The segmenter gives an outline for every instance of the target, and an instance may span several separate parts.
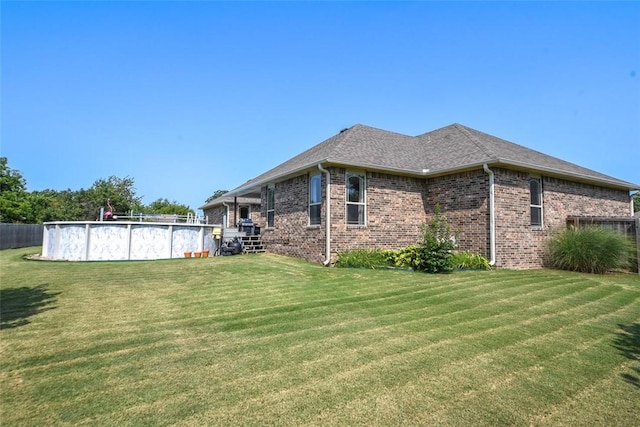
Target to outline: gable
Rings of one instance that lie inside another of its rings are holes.
[[[254,178],[233,190],[228,194],[259,196],[259,187],[267,183],[275,182],[316,167],[320,164],[374,170],[412,176],[431,177],[477,168],[485,164],[511,168],[615,188],[629,190],[639,189],[640,185],[629,183],[534,150],[458,124],[453,124],[415,137],[357,124],[333,136]]]

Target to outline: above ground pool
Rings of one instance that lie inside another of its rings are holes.
[[[87,221],[83,222],[44,222],[42,257],[47,259],[77,261],[120,260],[145,260],[183,258],[187,252],[194,252],[214,254],[218,245],[213,235],[214,229],[219,229],[219,225],[202,224],[113,221]]]

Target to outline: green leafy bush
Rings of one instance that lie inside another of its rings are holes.
[[[407,268],[428,273],[444,273],[453,271],[454,267],[451,261],[452,251],[441,246],[431,247],[413,245],[401,250],[396,259],[396,266]]]
[[[421,244],[410,246],[402,250],[400,250],[396,258],[396,266],[410,268],[414,270],[430,273],[442,273],[451,272],[454,268],[451,257],[456,245],[456,239],[447,222],[445,217],[442,213],[439,205],[436,205],[435,213],[433,218],[429,224],[422,224]]]
[[[396,256],[395,251],[376,249],[357,249],[338,253],[338,257],[335,265],[336,267],[351,268],[364,268],[373,269],[389,267],[394,265]]]
[[[474,252],[468,251],[457,252],[452,255],[452,261],[454,268],[461,269],[490,270],[492,268],[488,259],[482,255]]]
[[[412,246],[399,250],[358,249],[339,253],[335,266],[342,267],[371,268],[369,269],[383,268],[392,266],[430,273],[444,273],[453,271],[455,266],[452,260],[453,251],[456,247],[456,240],[438,204],[436,205],[435,214],[430,223],[421,225],[421,244]]]
[[[610,270],[628,268],[633,246],[627,237],[614,231],[600,227],[592,227],[578,228],[572,227],[563,230],[551,238],[548,245],[548,258],[552,267],[568,270],[599,274],[603,274]]]

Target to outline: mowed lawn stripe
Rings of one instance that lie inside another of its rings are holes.
[[[481,360],[492,354],[498,355],[526,341],[529,345],[535,345],[535,341],[549,334],[558,334],[575,338],[582,328],[589,329],[600,323],[610,324],[611,317],[617,317],[621,313],[608,313],[596,318],[584,319],[579,328],[563,328],[547,331],[542,335],[527,338],[521,341],[516,335],[511,335],[508,340],[497,336],[495,347],[490,349],[477,347],[473,342],[465,342],[468,337],[460,339],[442,340],[410,352],[379,357],[368,363],[353,366],[346,362],[350,357],[363,358],[356,348],[351,352],[345,352],[331,360],[323,360],[325,367],[341,367],[317,376],[308,370],[310,364],[306,364],[304,374],[298,377],[300,381],[297,387],[279,388],[270,380],[273,391],[262,390],[261,384],[264,377],[252,377],[233,388],[228,388],[233,384],[225,383],[227,395],[245,393],[255,387],[251,396],[239,396],[240,407],[237,412],[232,412],[232,418],[242,417],[242,406],[247,398],[254,398],[261,409],[268,412],[273,407],[277,407],[286,392],[295,396],[311,396],[324,401],[323,393],[331,394],[336,393],[342,396],[357,397],[368,388],[388,387],[396,382],[414,381],[414,372],[425,370],[430,383],[438,388],[425,387],[422,393],[440,392],[436,395],[443,403],[448,398],[459,393],[468,387],[484,383],[458,381],[455,389],[442,388],[443,384],[453,384],[447,379],[440,378],[449,365],[456,369],[462,366],[474,366],[473,359],[477,358]],[[517,366],[519,374],[531,378],[528,368],[535,372],[544,360],[557,361],[564,357],[574,361],[578,352],[587,350],[593,344],[602,344],[605,338],[599,338],[592,341],[570,342],[564,348],[558,347],[544,359],[539,359],[535,365]],[[284,400],[291,401],[291,408],[283,408],[283,414],[300,409],[300,402],[292,397]],[[393,382],[380,384],[376,382],[390,377],[386,374],[389,369],[394,370]],[[497,373],[492,369],[486,377],[495,380]],[[293,369],[295,373],[296,367],[292,366],[289,370],[285,369],[279,371],[285,375]],[[514,360],[519,360],[517,352],[514,357],[505,359],[512,364]],[[292,384],[290,378],[282,384]],[[599,346],[595,354],[602,350]],[[627,314],[629,310],[621,310]]]
[[[437,345],[450,344],[462,345],[464,342],[484,334],[495,334],[497,339],[491,341],[502,346],[510,345],[506,338],[519,342],[525,341],[564,329],[564,318],[553,322],[543,319],[536,320],[537,325],[528,317],[517,323],[510,321],[498,326],[491,326],[484,329],[469,329],[466,334],[451,334],[446,331],[438,330],[431,334],[415,335],[413,340],[409,340],[404,337],[395,338],[391,336],[376,334],[376,341],[371,337],[366,337],[362,340],[348,340],[348,336],[342,337],[333,344],[340,346],[339,352],[335,354],[335,360],[330,360],[325,364],[329,365],[338,366],[335,362],[340,358],[340,365],[344,366],[350,355],[358,357],[368,363],[374,362],[388,356],[396,357],[413,352],[420,352],[426,349],[425,344]],[[274,362],[278,361],[271,357],[259,358],[254,356],[252,361],[237,361],[245,366],[255,367],[257,371],[252,373],[258,375],[261,369],[264,376],[273,374]],[[328,357],[311,349],[306,353],[300,349],[302,355],[309,355],[321,358],[314,360],[306,357],[301,360],[311,367],[316,361],[326,361]],[[283,358],[280,370],[287,371],[295,361],[295,352],[289,352],[287,356]],[[523,333],[519,330],[524,323],[530,323],[528,333]],[[586,316],[584,321],[590,323],[598,317]],[[378,341],[385,341],[386,347],[380,347]],[[262,360],[271,360],[270,364],[260,363]],[[449,334],[457,337],[454,339],[448,339]],[[612,314],[605,310],[604,317]],[[330,344],[325,342],[325,348],[330,348]],[[578,316],[572,320],[577,322]],[[434,336],[437,331],[439,336]],[[540,327],[543,323],[545,327]]]
[[[140,346],[132,347],[124,346],[122,350],[107,351],[104,347],[95,352],[93,356],[87,355],[62,362],[58,368],[63,370],[71,363],[73,369],[81,369],[87,365],[93,363],[92,359],[104,359],[109,360],[108,366],[137,357],[140,357],[145,354],[132,354],[135,350],[146,349]],[[290,348],[289,356],[280,360],[275,356],[267,353],[252,355],[253,363],[246,359],[242,359],[242,354],[246,354],[246,349],[239,353],[240,359],[234,362],[251,368],[257,373],[261,372],[265,375],[272,375],[276,369],[287,369],[296,361],[294,348]],[[380,327],[375,331],[364,331],[358,335],[358,339],[349,339],[345,344],[344,337],[351,338],[345,335],[333,340],[339,342],[342,347],[339,357],[344,357],[347,351],[354,351],[364,355],[377,345],[377,341],[371,342],[371,338],[367,335],[376,334],[378,341],[385,339],[386,333],[380,337]],[[202,353],[194,349],[191,353],[184,354],[184,350],[166,341],[163,351],[170,352],[178,352],[182,355],[180,360],[192,365]],[[37,367],[42,370],[48,370],[52,373],[57,373],[51,364],[44,364]],[[509,319],[505,328],[516,328],[521,325]],[[304,357],[302,361],[312,364],[313,360],[308,358],[307,353],[303,353]],[[492,333],[496,332],[495,327],[485,330]],[[329,342],[324,342],[318,349],[328,346]],[[263,367],[259,361],[267,361],[268,365]],[[418,341],[414,346],[421,346],[423,341]],[[432,336],[431,340],[440,340],[440,338]],[[565,311],[557,315],[567,316]],[[527,318],[523,323],[531,323]],[[200,344],[205,344],[204,340],[200,340]],[[311,354],[321,354],[313,351]],[[570,319],[570,323],[577,319]],[[572,310],[578,310],[575,306]],[[405,338],[398,341],[406,341]],[[466,335],[457,335],[463,337]],[[26,373],[25,369],[21,370]]]
[[[101,344],[97,346],[93,344],[92,345],[85,355],[82,352],[80,348],[78,352],[84,355],[80,358],[84,360],[92,354],[96,354],[99,357],[107,354],[112,349],[112,351],[120,351],[120,348],[126,348],[130,343],[130,338],[125,337],[125,339],[111,340],[97,340]],[[145,339],[145,335],[154,334],[157,334],[153,332],[148,332],[145,334],[135,334],[136,339],[139,341]],[[305,331],[304,326],[299,325],[301,323],[297,318],[295,322],[300,331]],[[473,321],[477,325],[481,324],[477,322],[482,318],[476,317],[467,321]],[[415,320],[416,319],[407,322],[416,323],[421,323],[425,319]],[[462,319],[458,318],[458,325],[465,327]],[[360,329],[360,338],[366,335],[366,331]],[[73,353],[66,353],[64,357],[69,357],[73,360]],[[293,320],[290,318],[288,319],[278,319],[284,324],[288,324],[283,320]],[[383,327],[376,327],[378,333]],[[504,311],[501,311],[500,317],[505,315]],[[352,345],[359,345],[359,342],[356,342]],[[393,324],[394,328],[398,326],[398,324]],[[491,317],[495,319],[496,315],[495,314]],[[448,319],[443,319],[448,323]],[[38,358],[38,362],[43,361]],[[495,303],[500,304],[499,300]],[[88,337],[91,338],[100,338],[98,337]],[[427,318],[433,318],[431,315]],[[530,305],[527,309],[531,309]],[[29,362],[27,359],[25,362]]]
[[[632,358],[634,345],[624,352],[614,345],[621,327],[640,323],[640,283],[635,276],[595,276],[553,271],[509,271],[457,273],[440,277],[408,272],[328,269],[283,257],[264,255],[132,263],[54,263],[22,261],[15,251],[1,251],[3,272],[2,297],[18,287],[54,295],[22,325],[1,330],[0,384],[2,388],[0,417],[11,425],[265,425],[396,425],[403,424],[476,425],[568,423],[586,425],[600,413],[609,414],[609,425],[634,425],[639,409],[626,403],[615,413],[616,400],[637,398],[638,388],[627,379],[640,369]],[[611,397],[597,388],[598,383],[611,387]],[[566,414],[569,409],[579,407],[585,414]]]
[[[229,391],[228,387],[232,385],[228,383],[227,383],[225,387],[226,387],[226,392],[229,393]],[[309,376],[310,378],[308,370],[305,375],[306,376],[306,380],[304,381],[308,381],[309,378]],[[253,377],[253,380],[261,380],[261,378],[259,378]],[[291,379],[289,378],[288,380],[290,381]],[[453,344],[457,344],[455,343],[450,343]],[[252,383],[256,383],[254,382],[252,381]],[[332,365],[334,364],[332,363],[331,363]],[[246,384],[243,385],[246,386]]]

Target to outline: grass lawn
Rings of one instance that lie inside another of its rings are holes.
[[[637,274],[597,276],[549,270],[476,272],[430,275],[420,273],[328,268],[270,254],[138,262],[51,262],[23,260],[22,254],[39,252],[39,248],[0,251],[0,285],[1,317],[0,344],[0,424],[10,426],[77,425],[225,425],[394,425],[573,425],[640,426],[640,278]]]

